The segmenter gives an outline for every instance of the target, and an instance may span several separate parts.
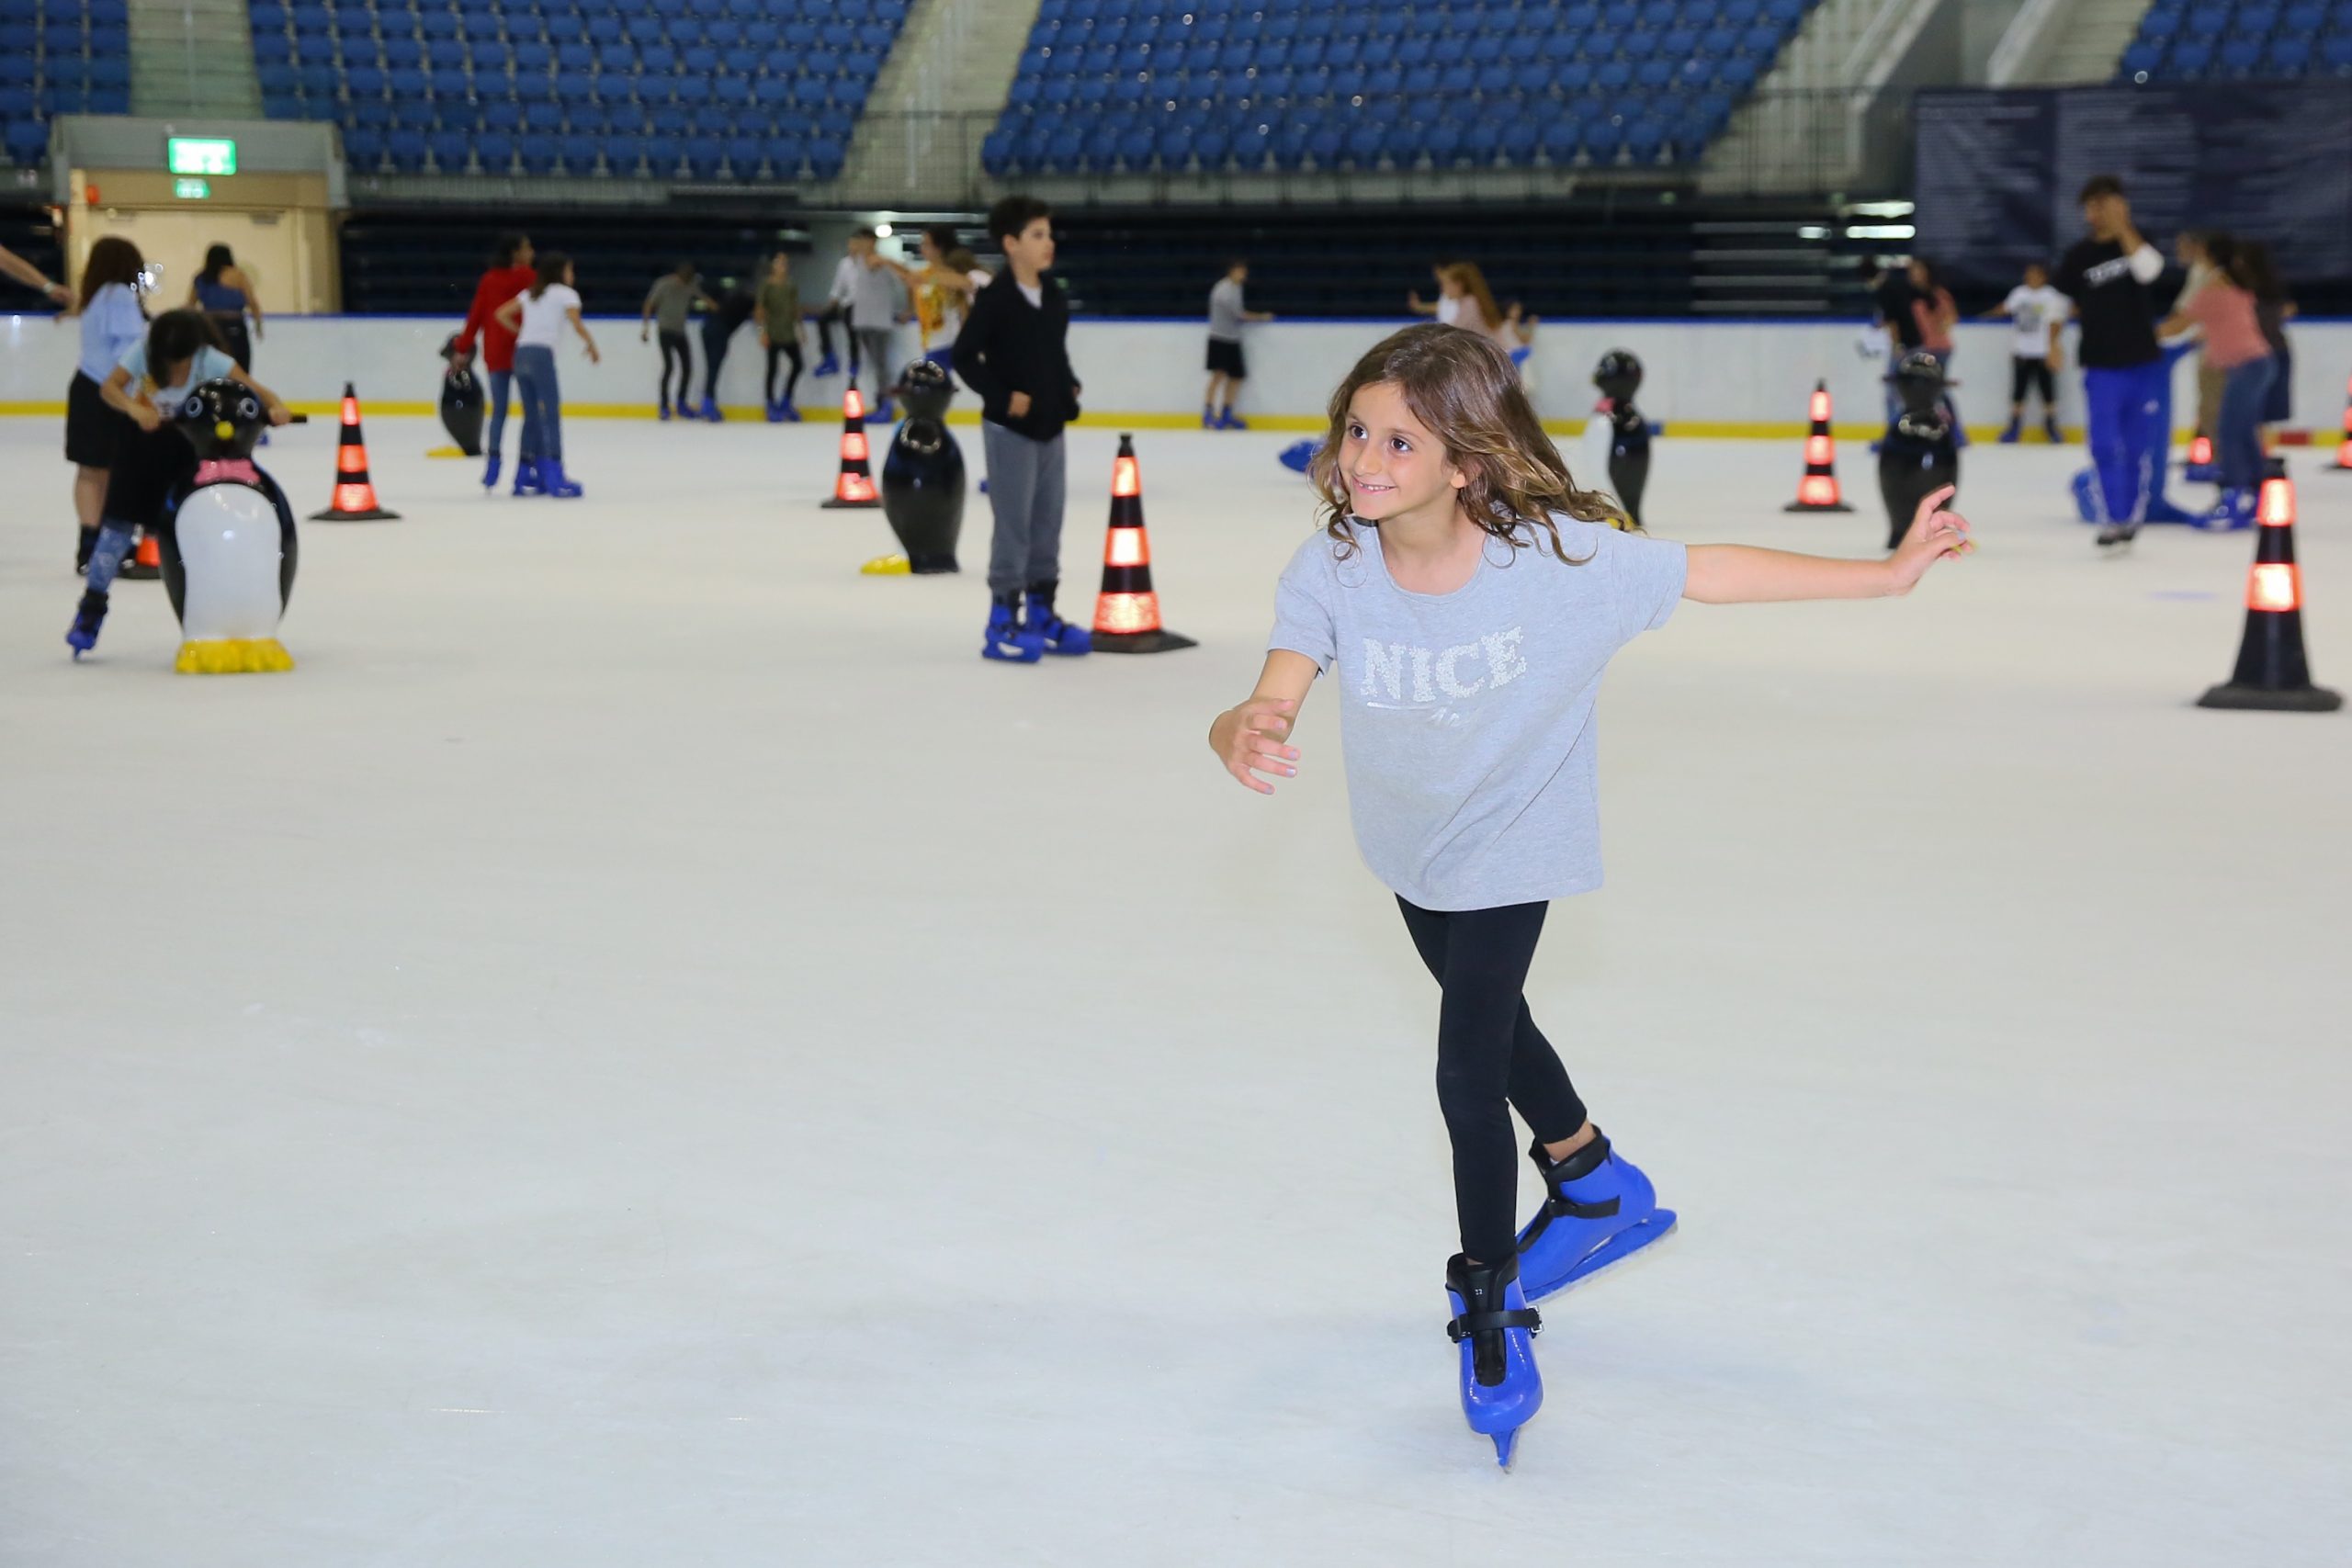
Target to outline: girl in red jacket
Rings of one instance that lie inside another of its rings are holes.
[[[497,318],[498,308],[528,290],[536,280],[533,246],[526,236],[511,232],[501,236],[490,258],[489,268],[479,280],[467,320],[453,347],[451,367],[468,363],[478,333],[489,378],[489,421],[485,442],[487,460],[482,481],[485,489],[494,489],[500,478],[503,435],[512,383],[515,334]]]

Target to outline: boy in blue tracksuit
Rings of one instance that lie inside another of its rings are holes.
[[[2154,325],[2161,313],[2155,290],[2164,271],[2164,256],[2134,228],[2121,183],[2111,175],[2097,175],[2086,184],[2079,197],[2089,237],[2072,247],[2062,262],[2052,286],[2074,301],[2082,327],[2077,356],[2084,371],[2087,432],[2102,547],[2130,542],[2159,491],[2170,432],[2163,428],[2168,407],[2168,364],[2157,341]]]

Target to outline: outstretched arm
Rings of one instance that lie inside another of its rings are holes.
[[[1702,603],[1722,604],[1867,598],[1905,595],[1936,560],[1962,557],[1974,549],[1965,518],[1941,509],[1955,492],[1949,485],[1923,498],[1903,545],[1884,560],[1834,558],[1740,546],[1696,546],[1690,547],[1684,596]]]
[[[1212,724],[1208,741],[1228,772],[1241,784],[1261,794],[1273,794],[1272,777],[1295,778],[1300,752],[1288,743],[1301,706],[1318,672],[1314,660],[1294,650],[1277,649],[1270,652],[1252,696],[1219,716]]]

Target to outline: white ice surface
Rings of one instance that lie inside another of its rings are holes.
[[[0,421],[0,1562],[11,1568],[595,1568],[665,1564],[1056,1564],[2324,1565],[2352,1551],[2350,717],[2202,713],[2188,701],[2231,668],[2250,539],[2154,531],[2127,560],[2099,560],[2063,496],[2080,450],[1973,450],[1966,498],[1984,551],[1903,603],[1725,609],[1691,605],[1622,657],[1603,701],[1609,890],[1555,910],[1531,993],[1600,1120],[1683,1214],[1678,1238],[1547,1313],[1548,1401],[1506,1476],[1459,1418],[1441,1286],[1452,1211],[1430,1078],[1436,994],[1351,845],[1331,724],[1309,704],[1303,778],[1269,802],[1222,777],[1201,736],[1255,673],[1275,574],[1308,520],[1274,435],[1142,434],[1146,501],[1168,618],[1199,650],[1014,669],[979,660],[980,580],[860,579],[888,541],[878,513],[822,513],[833,431],[575,422],[580,503],[486,500],[423,420],[368,424],[389,525],[306,525],[282,676],[177,678],[161,585],[125,584],[96,660],[71,665],[68,480],[52,421]],[[1667,442],[1649,497],[1656,532],[1869,553],[1882,534],[1865,454],[1844,450],[1853,518],[1786,517],[1795,445]],[[2352,489],[2299,455],[2313,665],[2352,685]],[[1114,433],[1073,434],[1068,607],[1090,601]],[[326,500],[334,430],[312,424],[262,455],[306,513]],[[975,496],[963,555],[985,559],[987,504]]]

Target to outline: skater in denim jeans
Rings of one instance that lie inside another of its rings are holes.
[[[598,348],[582,319],[582,299],[573,285],[573,268],[570,256],[555,251],[538,258],[536,281],[529,290],[499,309],[499,319],[516,333],[514,369],[525,407],[520,455],[513,494],[574,498],[582,494],[582,487],[566,477],[562,464],[560,388],[554,355],[567,325],[580,336],[592,364],[601,363]]]

